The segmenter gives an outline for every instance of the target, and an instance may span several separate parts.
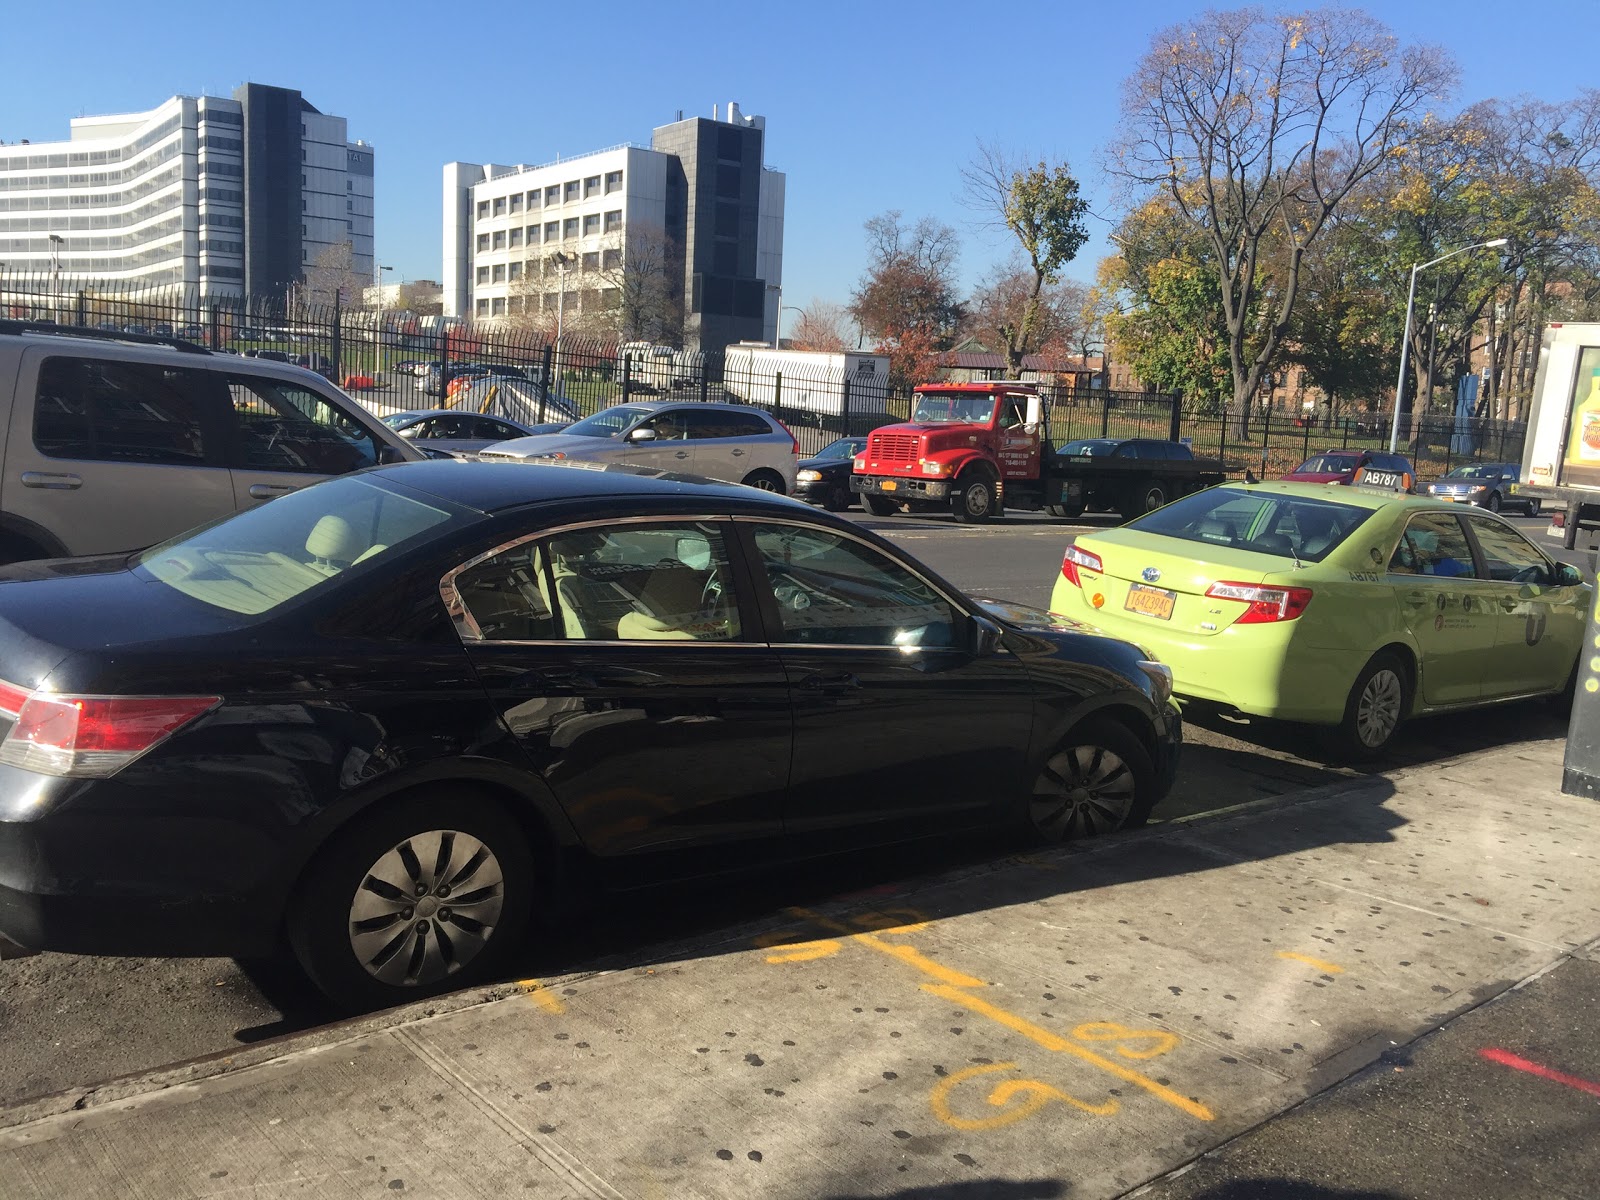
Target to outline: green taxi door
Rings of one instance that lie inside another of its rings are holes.
[[[1560,568],[1516,530],[1488,516],[1467,515],[1465,519],[1480,550],[1486,574],[1494,585],[1497,632],[1493,657],[1483,679],[1485,698],[1556,690],[1565,685],[1584,639],[1588,589],[1578,584],[1561,585]]]
[[[1495,654],[1499,586],[1478,577],[1472,546],[1455,513],[1423,511],[1409,516],[1388,566],[1388,581],[1395,590],[1401,617],[1421,656],[1421,700],[1429,706],[1473,702],[1482,696],[1482,682]]]

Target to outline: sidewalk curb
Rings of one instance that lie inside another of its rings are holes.
[[[283,1034],[230,1052],[216,1053],[0,1106],[0,1133],[55,1117],[140,1099],[153,1094],[251,1070],[278,1060],[328,1049],[363,1037],[506,1000],[530,990],[510,981]],[[1327,801],[1375,787],[1393,788],[1390,774],[1359,775],[1122,832],[1084,842],[1015,853],[916,876],[869,890],[875,900],[891,895],[902,901],[926,890],[982,878],[1025,862],[1067,860],[1119,850],[1131,842],[1179,839],[1206,825],[1242,821],[1286,809]],[[658,957],[688,958],[734,941],[745,944],[761,933],[786,927],[793,919],[783,911],[656,947]],[[566,973],[542,978],[539,985],[548,989],[564,988],[630,968],[620,955],[610,955]],[[1401,778],[1419,770],[1432,773],[1489,755],[1504,753],[1511,747],[1495,747],[1422,765],[1397,767],[1391,774]],[[861,899],[860,891],[833,896],[813,907],[828,913]]]

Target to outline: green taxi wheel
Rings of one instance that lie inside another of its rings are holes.
[[[1387,749],[1410,709],[1412,685],[1408,666],[1400,656],[1390,651],[1381,651],[1372,658],[1357,677],[1347,698],[1343,719],[1334,732],[1333,748],[1343,756],[1355,759],[1365,759],[1377,756]]]

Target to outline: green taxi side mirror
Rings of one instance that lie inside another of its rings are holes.
[[[1563,563],[1558,565],[1556,581],[1556,586],[1561,587],[1577,586],[1583,584],[1583,577],[1581,571],[1570,564]]]

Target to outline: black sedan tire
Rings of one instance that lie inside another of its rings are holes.
[[[1499,492],[1491,492],[1486,502],[1485,506],[1490,513],[1500,513],[1502,506],[1502,500]]]
[[[1531,499],[1526,502],[1526,509],[1528,517],[1535,517],[1539,516],[1542,508],[1542,500],[1538,499]]]
[[[842,512],[848,509],[852,501],[852,495],[846,487],[841,486],[834,488],[827,493],[822,505],[828,512]]]
[[[1157,774],[1145,745],[1126,726],[1112,719],[1090,719],[1070,732],[1056,752],[1046,761],[1028,800],[1027,825],[1030,835],[1039,842],[1057,843],[1143,825],[1149,818],[1159,788]]]
[[[469,791],[438,786],[383,807],[340,831],[314,860],[290,906],[287,933],[294,954],[314,984],[343,1009],[359,1011],[406,1002],[492,979],[504,969],[527,929],[535,891],[535,859],[522,828],[498,805]]]

